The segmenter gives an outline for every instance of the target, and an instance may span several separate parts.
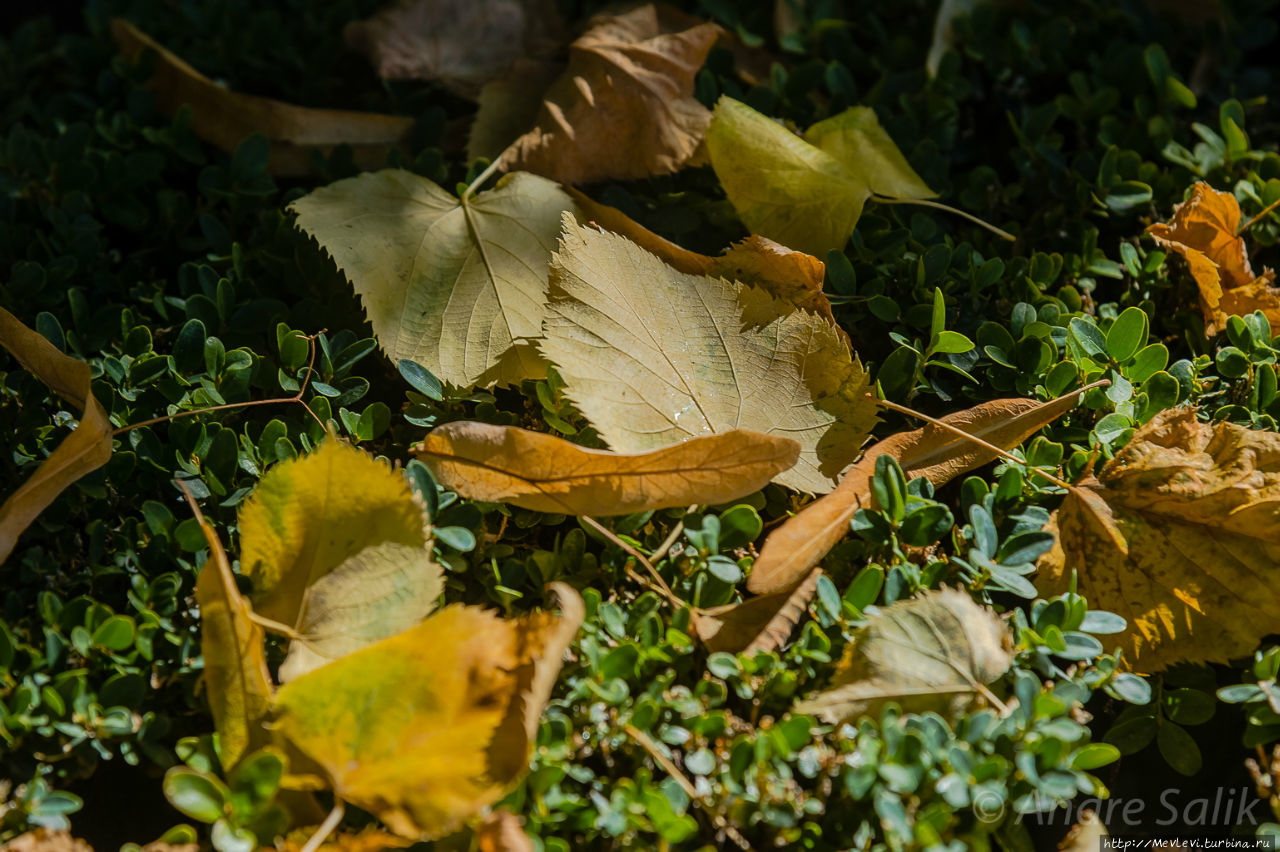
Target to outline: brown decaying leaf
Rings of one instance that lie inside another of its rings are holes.
[[[712,257],[687,250],[649,230],[615,208],[597,202],[578,190],[565,187],[586,219],[603,229],[624,237],[660,258],[671,267],[690,274],[716,276],[758,287],[803,309],[821,316],[835,327],[847,342],[851,342],[846,332],[836,323],[830,303],[822,289],[825,279],[825,264],[817,258],[803,252],[795,251],[759,235],[752,235],[731,246],[720,256]]]
[[[1237,200],[1231,193],[1216,191],[1204,182],[1197,182],[1186,202],[1175,206],[1171,222],[1153,224],[1146,230],[1157,243],[1179,253],[1186,259],[1198,288],[1201,309],[1205,319],[1207,335],[1224,330],[1227,318],[1232,315],[1246,315],[1256,310],[1263,311],[1273,325],[1280,324],[1280,290],[1273,286],[1275,275],[1269,268],[1255,276],[1249,262],[1245,241],[1237,235],[1240,225],[1241,212]]]
[[[414,449],[441,485],[473,500],[507,503],[536,511],[582,515],[618,515],[700,503],[717,504],[739,499],[764,487],[776,475],[794,466],[799,456],[800,444],[788,438],[745,430],[732,430],[645,452],[621,453],[584,448],[555,436],[507,426],[459,420],[436,428]]]
[[[349,23],[343,33],[349,47],[368,56],[378,74],[386,78],[437,81],[464,97],[475,97],[482,85],[507,71],[513,63],[524,57],[544,55],[555,51],[565,39],[556,5],[548,0],[399,0],[384,7],[369,19]]]
[[[0,564],[4,563],[14,548],[18,537],[59,494],[77,480],[106,463],[112,454],[112,429],[104,408],[91,393],[91,372],[88,364],[63,353],[37,332],[27,327],[8,311],[0,307],[0,345],[9,351],[23,367],[60,396],[82,411],[79,424],[37,468],[33,474],[0,505]]]
[[[946,588],[894,603],[875,614],[847,648],[827,690],[794,706],[797,713],[816,714],[829,724],[866,715],[877,717],[885,704],[893,700],[906,712],[935,712],[954,719],[990,695],[985,686],[1000,677],[1012,662],[1011,639],[1004,621],[991,610],[975,603],[967,593]]]
[[[937,487],[996,458],[994,452],[930,423],[921,429],[895,434],[871,446],[857,463],[848,469],[834,491],[811,503],[769,535],[748,579],[747,588],[758,595],[787,590],[804,577],[849,530],[849,522],[859,508],[871,508],[871,482],[877,456],[888,454],[896,458],[909,478],[925,477]],[[1019,398],[995,400],[940,418],[946,423],[1007,451],[1019,444],[1075,406],[1082,391],[1075,391],[1048,402]]]
[[[534,128],[518,138],[501,158],[505,169],[530,171],[564,183],[576,184],[608,179],[636,179],[678,171],[695,154],[712,116],[693,96],[695,77],[722,30],[715,24],[706,22],[679,32],[665,32],[658,11],[650,4],[620,15],[596,17],[585,34],[571,44],[569,66],[547,91]]]
[[[1,852],[93,852],[92,847],[85,841],[72,835],[68,831],[43,828],[38,828],[20,835],[0,845]]]
[[[740,603],[695,612],[693,618],[695,632],[708,651],[751,654],[778,650],[784,646],[815,595],[822,569],[815,569],[793,589],[755,597]]]
[[[1127,657],[1140,671],[1153,672],[1177,662],[1221,662],[1251,653],[1263,636],[1280,631],[1280,597],[1274,593],[1275,566],[1280,559],[1280,432],[1248,429],[1228,422],[1200,423],[1193,409],[1165,410],[1136,432],[1130,442],[1096,474],[1073,487],[1047,528],[1057,535],[1055,547],[1041,558],[1037,586],[1047,595],[1066,587],[1075,571],[1080,591],[1094,607],[1125,616],[1128,626],[1118,639]]]
[[[522,818],[509,810],[501,809],[489,813],[476,831],[476,839],[478,846],[478,852],[534,852],[535,848],[532,840],[524,831]]]
[[[350,145],[355,162],[360,169],[373,169],[385,164],[387,151],[404,141],[414,122],[408,117],[352,111],[306,108],[271,99],[234,92],[218,85],[146,35],[126,19],[112,19],[111,32],[123,55],[134,61],[147,49],[157,53],[155,73],[147,84],[162,111],[172,116],[184,105],[191,105],[192,130],[199,138],[231,153],[245,137],[262,132],[271,142],[269,172],[281,176],[299,176],[311,173],[310,156],[315,149],[325,154],[337,145]]]

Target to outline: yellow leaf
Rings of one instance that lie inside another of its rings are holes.
[[[1047,528],[1057,534],[1056,546],[1041,559],[1037,586],[1050,593],[1065,587],[1075,571],[1079,590],[1092,607],[1115,612],[1129,621],[1119,640],[1127,658],[1141,671],[1154,672],[1177,662],[1221,662],[1251,653],[1265,635],[1280,631],[1280,598],[1270,592],[1275,566],[1280,558],[1280,432],[1247,429],[1231,423],[1201,423],[1191,408],[1164,410],[1135,433],[1131,441],[1093,476],[1073,487]]]
[[[347,24],[343,35],[349,47],[368,56],[378,74],[386,78],[437,81],[459,95],[472,98],[484,83],[502,74],[518,59],[554,52],[562,43],[562,25],[554,3],[544,0],[400,0],[384,6],[371,18]]]
[[[198,519],[211,553],[197,576],[196,595],[201,621],[201,651],[204,663],[203,681],[220,743],[221,759],[225,767],[234,767],[242,757],[271,743],[271,736],[263,723],[267,718],[274,691],[267,667],[263,629],[251,619],[252,608],[239,591],[229,561],[215,532],[203,519]]]
[[[91,375],[89,365],[63,353],[41,335],[24,325],[7,310],[0,308],[0,344],[12,354],[24,368],[64,399],[82,411],[79,424],[36,469],[34,473],[0,505],[0,565],[9,557],[19,536],[58,495],[77,480],[106,463],[112,454],[112,429],[104,408],[91,393]]]
[[[1146,229],[1158,244],[1176,251],[1186,259],[1198,288],[1202,313],[1205,319],[1207,335],[1224,330],[1228,316],[1249,314],[1256,310],[1262,310],[1273,324],[1280,324],[1280,289],[1274,288],[1274,272],[1267,270],[1257,277],[1252,271],[1244,240],[1238,236],[1241,212],[1234,194],[1213,190],[1207,183],[1197,182],[1186,201],[1176,206],[1171,222],[1153,224]]]
[[[157,54],[155,74],[147,83],[162,111],[173,116],[185,105],[192,107],[191,129],[198,137],[230,153],[248,136],[260,132],[272,143],[268,171],[279,176],[297,176],[310,174],[312,151],[327,153],[338,145],[348,145],[359,168],[375,168],[386,162],[387,152],[405,140],[413,125],[413,118],[353,111],[304,108],[276,100],[233,92],[213,82],[123,18],[115,18],[110,25],[113,38],[122,53],[133,62],[149,49]]]
[[[800,446],[791,439],[743,430],[732,430],[641,453],[624,454],[584,448],[554,436],[511,427],[462,420],[435,428],[415,450],[441,485],[473,500],[507,503],[536,511],[582,515],[617,515],[699,503],[716,504],[732,501],[757,491],[779,473],[796,464]]]
[[[1012,662],[1012,643],[1004,622],[989,609],[976,604],[966,593],[944,588],[892,604],[871,617],[846,650],[826,691],[795,705],[794,713],[814,714],[831,724],[865,715],[877,718],[884,705],[892,700],[906,712],[937,712],[945,717],[956,718],[989,695],[985,686],[1003,675]]]
[[[268,471],[239,512],[242,569],[252,578],[257,611],[264,617],[298,630],[307,641],[295,642],[282,669],[282,677],[294,677],[328,659],[417,623],[432,609],[441,589],[440,568],[432,562],[422,513],[402,475],[362,451],[331,437],[309,456],[280,464]]]
[[[507,174],[493,189],[462,201],[427,179],[402,170],[386,170],[340,181],[310,193],[290,206],[298,215],[298,225],[329,253],[360,295],[380,346],[392,361],[413,359],[447,383],[462,387],[508,384],[546,375],[533,343],[546,312],[547,264],[559,231],[561,213],[574,208],[570,199],[556,184],[528,173]]]
[[[814,568],[810,574],[793,588],[771,594],[758,596],[739,603],[694,612],[693,622],[697,635],[709,652],[744,653],[748,655],[781,649],[807,611],[808,604],[814,598],[822,571]]]
[[[799,463],[774,481],[799,490],[824,492],[832,489],[834,478],[855,456],[875,420],[875,403],[866,395],[867,377],[833,326],[760,290],[717,278],[679,273],[628,240],[568,222],[552,264],[551,313],[544,324],[543,352],[566,381],[565,393],[617,452],[639,452],[706,435],[742,428],[792,438],[802,445]]]
[[[279,690],[276,727],[280,735],[324,768],[337,798],[371,812],[396,832],[407,837],[430,839],[450,832],[482,808],[498,800],[527,769],[531,745],[564,652],[582,622],[582,601],[570,587],[556,586],[565,614],[558,618],[545,613],[507,621],[479,608],[449,605],[411,629],[306,674]]]
[[[871,446],[858,463],[848,469],[833,492],[811,503],[768,536],[748,578],[747,589],[757,594],[780,592],[795,586],[849,531],[849,522],[859,508],[871,508],[871,482],[877,457],[887,454],[895,458],[909,478],[924,477],[939,487],[957,476],[988,463],[996,457],[992,451],[931,424],[920,429],[895,434]],[[943,417],[942,421],[1003,449],[1012,449],[1075,406],[1082,391],[1075,391],[1047,403],[1017,398],[995,400]]]
[[[921,199],[934,198],[937,194],[930,189],[912,168],[886,131],[881,126],[874,110],[864,106],[855,106],[811,126],[804,134],[805,140],[863,175],[872,193],[892,198],[907,199]]]
[[[693,95],[695,77],[722,30],[711,22],[674,32],[665,31],[660,14],[651,3],[620,15],[605,15],[594,18],[588,30],[570,46],[569,66],[547,90],[535,127],[514,141],[502,160],[505,167],[533,172],[568,184],[585,183],[606,179],[634,179],[677,171],[694,155],[710,121],[710,113]]]

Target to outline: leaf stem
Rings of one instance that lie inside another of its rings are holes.
[[[465,204],[476,191],[493,173],[501,168],[502,157],[500,156],[492,161],[462,192],[459,199]]]
[[[1277,199],[1251,218],[1242,226],[1236,231],[1236,236],[1240,236],[1254,224],[1264,216],[1280,205],[1280,199]]]
[[[1011,242],[1016,242],[1017,238],[1005,231],[965,211],[937,202],[925,199],[897,199],[876,195],[872,195],[872,201],[883,204],[896,204],[925,206],[945,211],[961,217],[990,231],[999,237]]]
[[[676,607],[682,608],[687,605],[669,586],[646,556],[620,538],[612,531],[590,516],[582,516],[582,521],[604,536],[642,564],[652,576],[657,585],[655,591],[659,591],[663,595]]]
[[[333,808],[300,850],[298,852],[316,852],[337,826],[343,817],[345,810],[345,804],[340,800],[335,800]]]

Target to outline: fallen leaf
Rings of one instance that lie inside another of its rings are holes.
[[[919,430],[897,433],[869,447],[859,462],[847,470],[833,492],[809,504],[768,536],[747,580],[747,589],[759,595],[790,589],[850,531],[849,523],[859,508],[871,508],[871,484],[877,456],[888,454],[895,458],[909,478],[925,477],[938,488],[957,476],[995,460],[994,452],[930,423]],[[943,417],[942,421],[1003,449],[1012,449],[1075,406],[1083,389],[1047,402],[1017,398],[995,400]]]
[[[751,654],[779,650],[785,645],[816,593],[818,580],[823,571],[814,568],[806,578],[793,588],[780,592],[755,597],[740,603],[694,612],[693,621],[696,634],[708,651]]]
[[[544,323],[543,354],[558,367],[568,397],[617,452],[639,452],[737,428],[780,435],[801,443],[800,461],[774,480],[789,487],[812,492],[830,491],[839,472],[852,461],[875,420],[875,402],[866,395],[867,377],[833,326],[813,314],[796,310],[765,292],[718,278],[680,273],[630,241],[566,221],[560,246],[552,261],[550,314]]]
[[[877,718],[883,706],[892,700],[908,713],[934,712],[956,719],[989,694],[985,686],[999,678],[1012,663],[1011,640],[1004,622],[988,608],[977,605],[966,593],[944,588],[892,604],[871,617],[846,650],[826,691],[795,705],[794,712],[817,715],[830,724],[867,715]]]
[[[509,810],[502,809],[490,813],[475,832],[478,845],[478,852],[535,852],[534,842],[524,831],[522,818]]]
[[[745,225],[753,232],[809,254],[823,256],[829,251],[842,249],[852,233],[866,201],[875,193],[895,198],[922,199],[936,195],[920,180],[880,125],[872,109],[857,106],[811,127],[802,139],[768,117],[727,96],[720,97],[705,139],[711,163],[728,197]]]
[[[476,115],[471,124],[467,140],[466,153],[468,163],[483,158],[490,160],[497,160],[509,146],[535,124],[538,118],[543,95],[564,70],[564,63],[549,60],[524,58],[516,61],[508,73],[485,84],[478,94]]]
[[[1264,635],[1280,631],[1280,598],[1269,592],[1275,566],[1280,557],[1280,432],[1248,429],[1228,422],[1201,423],[1191,408],[1164,410],[1136,432],[1128,444],[1094,476],[1074,485],[1047,528],[1058,536],[1054,548],[1041,558],[1037,586],[1043,590],[1065,588],[1075,572],[1079,591],[1093,607],[1125,616],[1129,626],[1116,639],[1137,670],[1154,673],[1176,662],[1222,662],[1252,653]]]
[[[267,667],[264,630],[252,618],[252,607],[239,591],[227,556],[216,533],[201,517],[197,519],[211,552],[196,579],[196,599],[200,613],[204,687],[219,737],[221,760],[225,767],[234,768],[242,757],[270,744],[273,739],[264,724],[268,716],[274,690]]]
[[[2,852],[93,852],[92,847],[85,841],[72,835],[69,831],[44,828],[38,828],[22,834],[0,845]]]
[[[448,833],[481,808],[498,800],[526,770],[536,728],[565,651],[582,621],[582,599],[570,588],[558,583],[555,589],[565,611],[561,618],[546,614],[508,620],[478,608],[452,604],[412,628],[302,676],[281,689],[276,704],[277,733],[324,768],[337,798],[373,813],[392,830],[406,837],[428,839]]]
[[[349,47],[368,56],[378,74],[384,78],[436,81],[463,97],[474,97],[484,83],[505,73],[518,59],[552,53],[563,41],[563,28],[554,4],[545,0],[399,0],[386,6],[369,19],[349,23],[343,33]]]
[[[394,363],[406,358],[421,364],[443,381],[461,387],[509,384],[546,375],[533,343],[546,313],[547,264],[559,233],[561,213],[574,209],[571,199],[554,183],[530,174],[516,173],[503,177],[493,189],[462,201],[427,179],[402,170],[387,170],[340,181],[310,193],[289,206],[298,214],[298,225],[329,253],[360,296],[381,348]]]
[[[763,488],[774,476],[796,464],[800,446],[792,439],[744,430],[732,430],[641,453],[618,453],[584,448],[556,436],[511,427],[462,420],[435,428],[415,450],[442,486],[473,500],[502,502],[537,511],[578,515],[618,515],[695,504],[718,504],[733,501]]]
[[[78,425],[36,469],[34,473],[0,505],[0,565],[11,555],[20,534],[71,484],[106,463],[112,454],[112,428],[105,410],[91,392],[91,372],[88,364],[65,354],[37,332],[25,326],[10,312],[0,307],[0,345],[10,352],[22,367],[82,412]]]
[[[1275,273],[1267,268],[1260,276],[1255,276],[1250,265],[1244,240],[1238,236],[1241,212],[1236,198],[1230,193],[1216,191],[1204,182],[1196,182],[1187,200],[1174,208],[1174,215],[1170,222],[1153,224],[1146,229],[1156,242],[1179,253],[1186,259],[1198,288],[1207,334],[1214,334],[1224,329],[1230,315],[1247,315],[1256,310],[1262,310],[1273,324],[1280,323],[1280,289],[1273,287]]]
[[[501,159],[505,169],[530,171],[567,184],[643,178],[673,172],[683,167],[697,151],[712,114],[694,98],[694,79],[722,30],[709,21],[678,32],[665,32],[658,11],[651,3],[621,15],[603,15],[593,19],[587,32],[571,44],[569,66],[547,90],[534,127],[513,142]],[[487,120],[485,115],[477,115],[477,124]]]
[[[282,680],[291,680],[324,663],[418,624],[434,607],[443,585],[441,569],[432,561],[423,515],[402,475],[366,453],[332,437],[308,456],[279,464],[266,473],[239,512],[242,568],[253,581],[258,614],[295,630],[303,639],[294,641],[280,672]]]
[[[1109,833],[1096,812],[1090,808],[1080,812],[1079,820],[1059,843],[1057,848],[1062,852],[1098,852],[1109,845],[1103,839],[1110,837]]]
[[[382,852],[382,850],[403,848],[411,845],[411,841],[375,827],[369,826],[357,832],[339,830],[329,835],[313,852]],[[280,852],[301,852],[314,833],[314,827],[296,829],[277,841],[276,849]]]
[[[831,304],[822,290],[825,279],[825,264],[814,256],[792,250],[760,235],[752,235],[731,246],[720,256],[712,257],[687,250],[645,228],[615,208],[598,203],[576,189],[566,188],[585,219],[603,229],[620,235],[660,258],[666,264],[682,272],[720,277],[761,288],[801,309],[818,314],[833,325],[848,342],[848,335],[836,325]]]
[[[191,130],[200,138],[230,154],[246,137],[261,132],[271,143],[268,171],[279,176],[300,176],[312,173],[311,154],[316,151],[326,154],[339,145],[350,146],[356,166],[365,170],[385,164],[387,153],[406,139],[413,125],[413,118],[355,111],[306,108],[271,99],[234,92],[216,84],[126,20],[117,17],[110,22],[111,33],[122,54],[133,62],[149,49],[157,55],[155,73],[147,83],[163,113],[174,116],[184,104],[191,107]]]

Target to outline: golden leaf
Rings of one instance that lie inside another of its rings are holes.
[[[25,326],[10,312],[0,307],[0,345],[9,351],[23,367],[65,400],[82,411],[79,423],[24,483],[8,496],[0,507],[0,565],[6,560],[15,547],[18,536],[71,484],[106,463],[112,454],[112,429],[105,410],[91,392],[91,372],[88,364],[65,354],[37,332]]]
[[[625,454],[584,448],[556,436],[510,427],[461,420],[435,428],[415,450],[441,485],[473,500],[507,503],[536,511],[582,515],[617,515],[699,503],[716,504],[732,501],[757,491],[778,474],[796,463],[800,446],[792,439],[742,430],[732,430],[641,453]]]
[[[1079,591],[1093,607],[1124,615],[1129,626],[1119,637],[1124,652],[1140,671],[1153,672],[1176,662],[1224,661],[1251,653],[1265,635],[1280,631],[1280,599],[1267,592],[1280,552],[1280,434],[1221,422],[1213,424],[1198,422],[1193,409],[1164,410],[1136,432],[1130,442],[1096,474],[1073,487],[1047,528],[1056,533],[1056,546],[1041,558],[1037,586],[1048,593],[1065,587],[1075,571]]]
[[[198,137],[230,154],[248,136],[261,132],[271,143],[268,171],[278,176],[299,176],[311,173],[311,152],[327,153],[338,145],[349,145],[358,168],[375,168],[385,163],[388,151],[405,140],[413,125],[413,118],[353,111],[306,108],[258,96],[233,92],[213,82],[126,20],[115,18],[110,23],[112,35],[121,52],[133,62],[149,49],[157,54],[155,74],[147,83],[162,111],[173,116],[184,104],[192,107],[191,128]]]
[[[877,456],[888,454],[896,458],[909,478],[924,477],[938,487],[958,476],[996,459],[994,452],[930,423],[921,429],[895,434],[869,447],[861,460],[846,471],[835,490],[805,507],[768,536],[747,580],[747,589],[758,594],[780,592],[795,586],[849,531],[849,523],[859,508],[871,508],[871,484]],[[995,400],[940,418],[944,422],[1003,449],[1011,449],[1074,407],[1082,391],[1076,391],[1049,402],[1017,398]]]
[[[502,158],[503,167],[533,172],[570,185],[608,179],[634,179],[677,171],[694,155],[710,121],[710,112],[694,98],[694,79],[721,31],[714,23],[704,23],[676,32],[666,32],[658,12],[651,3],[621,15],[595,17],[586,33],[571,44],[568,67],[547,91],[534,128],[515,140]]]
[[[739,603],[694,612],[693,619],[696,634],[709,652],[752,653],[777,650],[784,646],[815,595],[822,570],[814,568],[808,576],[792,588],[776,593],[758,596]]]
[[[493,189],[465,199],[456,198],[431,181],[403,170],[386,170],[340,181],[310,193],[290,206],[298,215],[298,225],[329,253],[360,296],[380,346],[392,361],[415,360],[446,383],[463,387],[507,384],[545,376],[545,369],[530,339],[537,337],[546,311],[547,265],[560,228],[561,213],[574,208],[571,199],[554,183],[527,173],[507,174]]]
[[[429,839],[448,833],[481,808],[497,801],[526,770],[538,721],[560,667],[562,655],[582,622],[582,601],[572,589],[559,583],[555,588],[565,613],[559,618],[546,613],[505,621],[489,611],[458,605],[446,607],[414,627],[311,672],[283,687],[277,696],[277,733],[323,767],[337,798],[370,811],[394,831],[406,837]]]
[[[1157,243],[1178,252],[1186,259],[1198,288],[1207,335],[1223,330],[1229,315],[1248,315],[1255,310],[1262,310],[1273,324],[1280,324],[1280,289],[1273,287],[1274,272],[1267,270],[1255,277],[1250,265],[1244,240],[1237,235],[1240,225],[1240,208],[1233,194],[1214,190],[1205,182],[1196,182],[1187,200],[1174,208],[1174,216],[1170,222],[1153,224],[1146,229]]]
[[[830,724],[867,715],[877,718],[885,703],[895,702],[906,712],[937,712],[946,717],[956,718],[989,695],[986,685],[1001,677],[1012,663],[1011,640],[1004,622],[990,609],[977,605],[966,593],[944,588],[892,604],[871,617],[847,649],[827,690],[796,705],[793,712],[818,715]]]

